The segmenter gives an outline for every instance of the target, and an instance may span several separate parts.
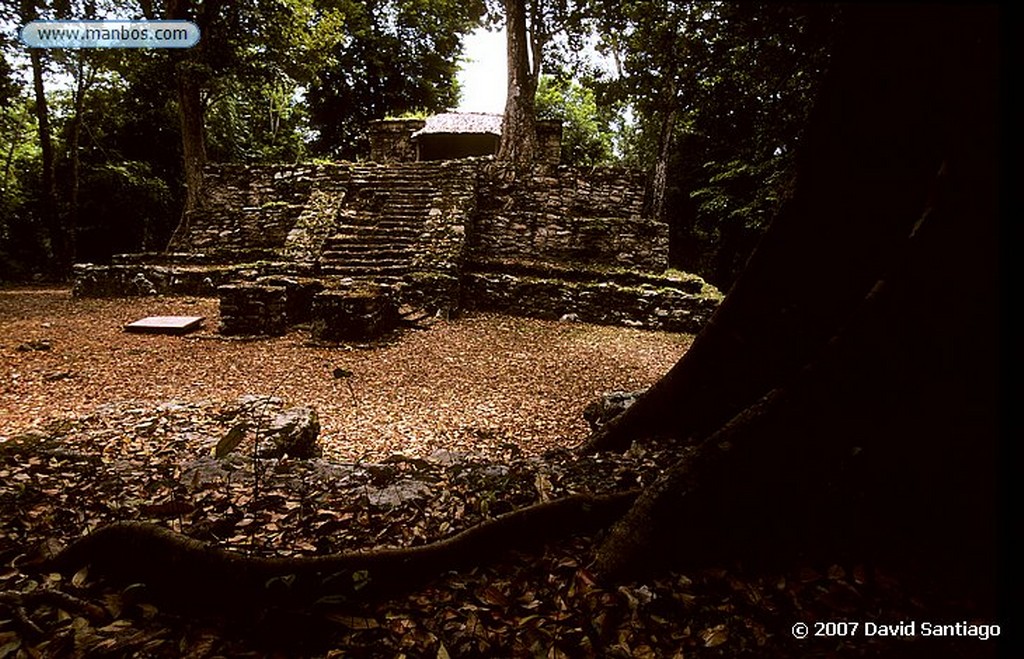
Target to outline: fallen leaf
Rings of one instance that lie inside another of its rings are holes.
[[[713,627],[703,630],[700,634],[700,638],[704,641],[704,647],[716,647],[726,642],[729,636],[727,628],[724,624],[720,624]]]
[[[223,458],[234,450],[241,442],[244,438],[248,429],[248,423],[243,421],[237,424],[219,441],[214,450],[214,457],[219,458]]]

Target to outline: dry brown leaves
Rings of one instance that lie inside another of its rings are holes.
[[[425,588],[372,606],[319,600],[310,611],[284,611],[244,626],[168,613],[139,584],[109,585],[84,570],[69,576],[33,570],[31,560],[107,521],[148,520],[245,553],[314,554],[383,545],[409,546],[437,540],[502,512],[573,492],[599,492],[647,485],[680,453],[677,446],[634,447],[628,454],[578,458],[563,450],[587,432],[579,413],[592,396],[609,389],[634,389],[650,383],[672,364],[689,344],[683,336],[479,315],[405,335],[393,345],[370,349],[307,347],[301,331],[276,339],[242,342],[217,339],[215,301],[182,299],[72,300],[66,291],[0,291],[0,435],[12,435],[0,443],[0,659],[30,657],[623,657],[781,657],[992,656],[996,646],[972,640],[952,645],[895,639],[793,638],[793,623],[859,619],[888,623],[920,617],[927,608],[893,575],[862,563],[806,566],[768,575],[734,565],[673,574],[643,583],[601,585],[588,569],[596,539],[574,537],[537,551],[482,558],[479,568],[446,575]],[[278,396],[274,405],[311,405],[319,410],[329,446],[327,460],[256,460],[241,447],[220,461],[209,454],[234,421],[233,400],[249,394]],[[120,326],[145,315],[206,315],[208,329],[187,337],[125,335]],[[335,379],[337,367],[353,374]]]
[[[297,330],[284,337],[246,341],[221,339],[217,334],[217,300],[183,298],[73,299],[67,290],[0,289],[0,437],[56,418],[88,414],[103,403],[122,401],[230,401],[246,394],[278,396],[290,404],[317,408],[328,455],[342,460],[381,459],[391,454],[426,455],[440,448],[481,453],[502,442],[514,442],[529,454],[578,443],[589,432],[580,412],[593,397],[607,390],[641,388],[652,383],[679,359],[689,344],[691,336],[598,326],[483,315],[437,324],[428,331],[411,331],[393,343],[369,350],[352,347],[310,347],[307,334]],[[122,325],[148,315],[205,315],[204,330],[184,337],[127,334]],[[352,372],[351,378],[335,379],[331,373],[339,367]]]

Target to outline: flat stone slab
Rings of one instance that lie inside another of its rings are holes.
[[[125,325],[124,330],[128,332],[139,333],[151,333],[181,335],[197,330],[205,318],[201,316],[149,316]]]

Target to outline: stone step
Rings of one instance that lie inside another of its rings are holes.
[[[426,205],[410,205],[388,204],[383,209],[382,214],[388,215],[409,217],[414,218],[425,217],[429,212],[432,206]]]
[[[413,250],[417,241],[408,237],[382,236],[375,236],[373,237],[363,237],[356,239],[351,239],[341,238],[334,240],[325,241],[322,249],[329,250],[336,250],[352,248],[372,250],[386,248]]]
[[[416,221],[383,217],[378,216],[373,223],[362,223],[354,224],[350,222],[341,223],[336,226],[332,235],[371,235],[377,233],[379,228],[385,231],[397,230],[401,231],[416,232],[422,231],[424,222],[420,221]]]
[[[320,266],[329,265],[333,267],[372,268],[393,268],[397,267],[408,268],[413,261],[411,258],[379,258],[375,257],[363,258],[356,258],[346,257],[338,259],[332,257],[334,255],[324,254],[319,261]]]
[[[410,262],[413,256],[411,252],[399,253],[373,252],[353,253],[342,251],[332,251],[323,251],[320,256],[320,262],[363,264],[397,264]]]
[[[406,264],[397,264],[384,266],[374,265],[359,265],[327,263],[321,263],[321,273],[332,275],[353,276],[387,276],[400,277],[410,271],[410,266]]]
[[[338,232],[329,237],[325,242],[333,240],[341,240],[349,243],[367,241],[386,241],[396,239],[410,241],[418,240],[422,232],[420,228],[384,226],[385,227],[344,227]],[[361,228],[365,230],[355,230]]]
[[[435,177],[442,176],[443,172],[436,168],[408,168],[392,166],[387,166],[374,169],[368,168],[361,168],[352,171],[355,174],[368,177],[390,179]]]
[[[357,165],[352,167],[351,172],[366,175],[374,175],[379,174],[387,176],[418,175],[436,175],[442,172],[442,168],[421,163],[415,163],[397,164],[382,166],[361,166]]]
[[[429,214],[432,207],[428,205],[420,206],[393,205],[389,204],[381,209],[380,215],[385,215],[400,218],[408,218],[415,221],[420,221]]]
[[[345,277],[353,277],[371,275],[382,275],[398,277],[408,274],[411,270],[411,264],[389,264],[385,265],[367,264],[352,264],[340,262],[323,262],[318,265],[321,274]]]
[[[396,251],[400,251],[404,253],[415,253],[416,251],[414,242],[390,241],[379,241],[371,243],[353,243],[337,242],[323,245],[321,252],[328,252],[359,251],[365,253],[369,252],[374,253],[384,250]]]
[[[431,205],[435,200],[436,196],[433,192],[417,193],[408,192],[404,193],[391,194],[386,199],[391,203],[403,203],[421,205]]]
[[[390,186],[404,186],[420,188],[426,187],[443,178],[442,176],[435,174],[411,175],[399,175],[374,176],[355,176],[350,180],[357,185],[375,185],[382,184]]]
[[[401,215],[388,213],[383,215],[377,225],[386,227],[416,229],[421,230],[424,224],[424,221],[427,216],[426,212],[421,214],[411,215],[405,214]]]
[[[402,198],[407,198],[417,200],[432,200],[437,197],[436,187],[432,185],[429,186],[425,185],[418,186],[414,185],[394,185],[382,182],[378,184],[369,184],[362,186],[360,191],[368,196],[372,193],[373,197]]]
[[[321,265],[326,264],[338,266],[369,267],[386,267],[399,266],[406,267],[412,262],[412,258],[408,256],[400,257],[393,256],[389,257],[373,255],[354,257],[350,255],[340,255],[325,253],[321,255],[320,261]]]

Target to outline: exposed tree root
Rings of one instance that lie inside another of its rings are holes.
[[[632,491],[600,496],[576,495],[509,512],[435,543],[415,547],[378,549],[320,556],[274,557],[248,556],[204,543],[157,525],[140,522],[120,522],[105,526],[73,543],[53,559],[47,567],[68,573],[88,564],[95,573],[123,583],[146,583],[156,598],[196,609],[240,612],[273,606],[302,606],[329,595],[332,602],[359,602],[409,589],[448,570],[469,564],[478,565],[507,549],[534,545],[583,530],[606,527],[631,506],[640,491]]]

